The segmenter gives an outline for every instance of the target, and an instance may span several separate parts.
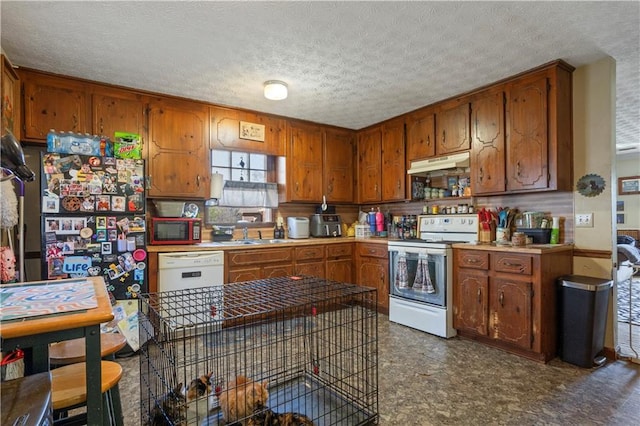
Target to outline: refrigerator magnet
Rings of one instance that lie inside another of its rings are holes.
[[[58,197],[48,196],[44,196],[42,199],[43,213],[58,213],[59,211],[59,199]]]
[[[144,260],[146,257],[146,253],[145,251],[141,249],[138,249],[133,252],[133,257],[136,261],[140,262]]]
[[[93,234],[93,230],[91,228],[87,227],[80,229],[80,236],[85,239],[89,239]]]

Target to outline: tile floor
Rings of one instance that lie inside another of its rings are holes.
[[[563,362],[557,358],[545,365],[494,349],[466,339],[456,338],[447,340],[417,331],[388,321],[388,317],[379,315],[379,401],[380,425],[531,425],[535,424],[556,425],[578,424],[583,425],[627,425],[640,423],[640,365],[622,361],[610,362],[598,369],[585,369]],[[126,426],[140,424],[139,409],[138,356],[119,359],[126,371],[120,385]]]

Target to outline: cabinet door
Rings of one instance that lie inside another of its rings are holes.
[[[444,155],[450,153],[464,151],[470,149],[470,144],[469,103],[456,101],[449,104],[445,104],[438,112],[436,118],[436,155]]]
[[[464,329],[469,330],[484,336],[488,335],[488,276],[480,272],[471,271],[459,268],[457,276],[457,281],[454,285],[454,327],[457,329]]]
[[[405,191],[406,171],[405,166],[405,138],[404,119],[386,123],[383,125],[382,140],[382,167],[381,171],[382,179],[382,201],[392,201],[403,200],[406,198]]]
[[[16,138],[20,138],[21,110],[21,99],[20,82],[19,78],[8,59],[3,55],[1,55],[1,97],[0,95],[1,103],[0,114],[2,118],[1,124],[3,129],[7,129],[13,133]]]
[[[210,113],[211,149],[246,151],[261,153],[277,156],[285,155],[286,127],[286,121],[283,119],[236,109],[217,107],[210,107]],[[245,133],[241,133],[241,123]],[[250,132],[255,129],[255,134]]]
[[[306,262],[300,263],[296,262],[295,270],[295,274],[311,276],[322,278],[325,278],[325,264],[324,260],[320,261]]]
[[[326,262],[326,278],[335,281],[345,283],[353,283],[353,269],[352,265],[353,263],[351,258],[347,259],[328,259]]]
[[[345,202],[351,204],[354,200],[354,171],[354,132],[335,129],[327,128],[325,132],[325,137],[323,169],[324,176],[323,181],[324,193],[328,202],[335,203]]]
[[[322,199],[323,155],[323,127],[298,123],[289,123],[290,142],[287,154],[287,164],[289,201],[318,202]]]
[[[528,281],[520,281],[507,278],[492,278],[490,285],[490,323],[491,337],[529,350],[532,345],[532,283]]]
[[[389,281],[388,260],[368,257],[360,257],[358,264],[358,284],[362,286],[373,287],[377,289],[377,296],[378,308],[383,312],[388,313],[389,307]]]
[[[289,264],[284,265],[270,266],[264,266],[262,273],[262,278],[266,279],[268,278],[272,278],[290,276],[294,274],[294,270],[293,265]]]
[[[228,273],[228,278],[227,282],[230,283],[240,282],[253,280],[257,280],[262,278],[262,269],[259,267],[255,267],[251,268],[246,268],[235,270],[230,270]]]
[[[407,120],[406,132],[407,134],[407,144],[406,148],[407,154],[407,168],[409,168],[411,161],[435,156],[435,145],[434,141],[435,123],[433,111],[429,110],[410,115]]]
[[[85,85],[74,81],[50,76],[28,73],[24,79],[24,132],[23,139],[34,141],[46,141],[47,135],[50,130],[84,133],[90,132],[91,125],[89,120],[90,110]]]
[[[358,175],[357,179],[358,199],[360,203],[375,202],[381,201],[381,171],[382,161],[381,157],[382,143],[382,135],[380,127],[376,127],[362,132],[358,135],[357,151],[358,153]]]
[[[114,133],[118,131],[131,133],[142,134],[144,127],[144,114],[145,106],[142,100],[139,96],[132,95],[128,96],[115,92],[102,92],[92,94],[93,122],[93,133],[99,135],[105,135],[114,141]]]
[[[471,189],[475,195],[505,192],[505,146],[504,109],[504,93],[501,91],[496,93],[491,93],[472,102],[472,117],[471,121],[472,135],[472,153],[470,161],[471,179]]]
[[[200,104],[196,103],[161,100],[154,100],[149,106],[149,158],[148,165],[150,182],[151,186],[148,195],[152,197],[197,198],[208,198],[208,193],[210,177],[210,155],[208,139],[209,135],[208,126],[208,108]]]
[[[507,102],[507,159],[506,163],[507,181],[507,190],[514,191],[544,189],[548,187],[548,134],[547,111],[547,74],[523,79],[509,86]]]

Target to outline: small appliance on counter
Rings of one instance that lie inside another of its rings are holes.
[[[309,238],[309,219],[305,217],[287,217],[288,234],[288,238],[294,239],[298,239]]]
[[[315,214],[310,217],[310,232],[312,237],[338,237],[342,236],[342,223],[339,215],[333,214]]]
[[[152,217],[151,222],[150,239],[149,243],[152,245],[170,245],[197,244],[201,242],[202,221],[198,218],[178,217]]]

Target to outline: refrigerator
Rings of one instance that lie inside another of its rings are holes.
[[[147,265],[144,174],[145,170],[144,160],[49,152],[42,152],[40,164],[41,216],[41,278],[46,280],[93,276],[103,276],[108,290],[116,300],[137,299],[140,294],[147,292]]]

